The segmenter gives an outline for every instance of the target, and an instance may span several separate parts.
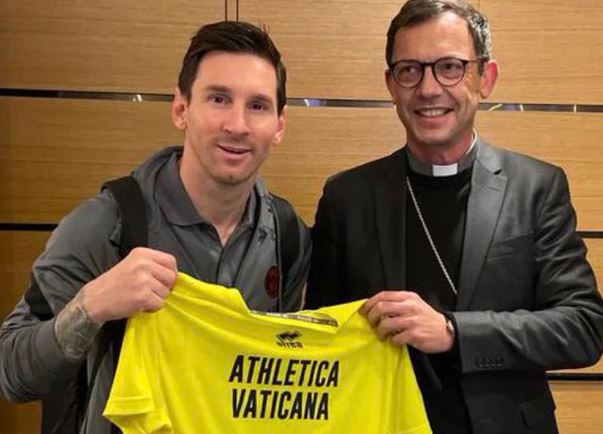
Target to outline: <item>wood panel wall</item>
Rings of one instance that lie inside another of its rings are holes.
[[[168,97],[175,84],[181,58],[197,25],[225,18],[266,25],[283,54],[289,75],[288,94],[298,103],[306,99],[336,100],[341,107],[291,106],[287,136],[261,171],[274,192],[289,197],[308,224],[313,224],[315,207],[327,176],[394,151],[404,143],[404,134],[393,108],[373,101],[389,101],[383,82],[385,35],[390,20],[404,2],[384,0],[340,0],[292,2],[285,0],[135,0],[92,2],[81,0],[28,1],[8,0],[0,1],[0,225],[6,228],[0,232],[0,319],[10,311],[26,287],[31,262],[42,250],[49,232],[18,230],[20,223],[55,223],[85,198],[96,193],[104,180],[125,174],[149,154],[163,146],[181,142],[181,134],[171,126]],[[539,104],[554,111],[480,111],[477,125],[479,133],[494,144],[545,159],[562,167],[568,175],[580,230],[588,233],[589,258],[601,283],[603,279],[603,182],[601,138],[603,134],[603,73],[599,65],[603,64],[603,4],[598,0],[532,0],[472,0],[492,19],[494,54],[501,64],[502,77],[490,103]],[[603,404],[603,382],[593,381],[552,381],[562,434],[587,434],[598,432],[596,408]],[[15,406],[0,399],[0,433],[32,434],[39,430],[38,404]],[[46,90],[99,92],[98,96],[80,93],[78,99],[36,97],[26,91]],[[166,102],[135,102],[137,93],[160,93]],[[593,367],[564,374],[603,375],[603,362]],[[130,92],[133,99],[110,100],[113,92]],[[573,105],[577,112],[558,111]],[[591,112],[581,112],[581,105],[589,105]]]
[[[528,1],[520,0],[479,0],[479,6],[491,20],[494,37],[494,52],[502,67],[501,83],[490,98],[499,101],[533,103],[566,103],[603,104],[603,71],[600,66],[603,61],[603,29],[601,22],[603,15],[603,4],[600,0],[562,1],[540,0]]]
[[[105,0],[98,2],[83,0],[30,0],[26,2],[15,0],[4,0],[0,5],[0,87],[45,89],[148,92],[171,92],[175,85],[180,63],[192,35],[199,23],[225,19],[225,9],[223,0],[147,0]]]
[[[600,382],[552,382],[551,386],[557,407],[556,414],[559,425],[560,434],[597,434],[601,431],[599,419],[600,419],[600,410],[603,403],[603,396]]]
[[[171,125],[170,103],[66,99],[0,97],[0,147],[4,150],[0,155],[0,221],[47,223],[56,222],[77,204],[98,191],[103,182],[129,172],[152,152],[168,144],[181,143],[181,133]]]

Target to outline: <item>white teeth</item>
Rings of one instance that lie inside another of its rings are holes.
[[[435,117],[444,115],[447,111],[446,109],[421,109],[423,110],[419,110],[419,112],[422,116],[429,117]]]

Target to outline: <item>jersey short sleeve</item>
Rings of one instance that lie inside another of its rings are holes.
[[[107,405],[103,414],[120,427],[124,434],[161,433],[173,433],[172,428],[165,410],[164,397],[157,378],[160,373],[157,363],[160,342],[153,338],[153,332],[155,328],[155,318],[150,314],[141,313],[128,320],[119,362]]]

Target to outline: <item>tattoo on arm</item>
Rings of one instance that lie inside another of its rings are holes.
[[[67,358],[72,361],[79,361],[85,357],[102,325],[98,324],[91,320],[82,304],[83,294],[81,290],[64,308],[57,316],[54,327],[55,335],[60,347]]]

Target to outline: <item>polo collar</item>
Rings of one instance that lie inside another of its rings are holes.
[[[211,224],[198,213],[183,185],[179,170],[179,159],[181,156],[181,152],[177,152],[172,155],[157,175],[155,193],[158,204],[159,203],[166,218],[170,223],[181,226],[188,226],[198,224]],[[245,211],[240,224],[253,226],[255,211],[257,204],[257,197],[256,186],[255,186],[247,202]]]

